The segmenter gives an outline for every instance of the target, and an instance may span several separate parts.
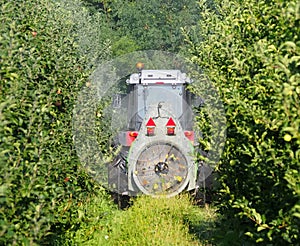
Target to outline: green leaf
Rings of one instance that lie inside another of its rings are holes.
[[[257,227],[257,231],[259,232],[268,228],[268,225],[267,224],[263,224]]]

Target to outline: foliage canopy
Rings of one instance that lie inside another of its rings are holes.
[[[238,235],[242,231],[254,242],[271,242],[276,244],[295,243],[299,240],[299,198],[300,136],[299,132],[300,116],[299,98],[300,92],[300,37],[300,6],[299,1],[267,1],[262,0],[245,2],[235,1],[216,1],[215,8],[209,8],[205,2],[201,5],[201,12],[203,19],[199,24],[199,35],[202,39],[197,39],[185,31],[186,39],[189,44],[190,59],[204,68],[207,74],[219,89],[226,107],[228,124],[226,146],[222,160],[219,166],[220,180],[222,187],[220,197],[221,201],[220,210],[225,216],[226,220],[223,224],[235,229],[229,231],[228,235],[234,233]]]

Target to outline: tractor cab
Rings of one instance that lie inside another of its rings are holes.
[[[189,130],[191,129],[192,116],[189,105],[190,105],[191,97],[190,93],[186,89],[186,85],[190,83],[190,79],[186,75],[178,70],[142,70],[138,73],[132,74],[126,83],[131,87],[129,98],[128,115],[130,120],[128,128],[132,130],[138,131],[145,116],[149,110],[149,106],[157,105],[158,111],[162,104],[167,104],[172,112],[171,112],[180,122],[183,128]]]

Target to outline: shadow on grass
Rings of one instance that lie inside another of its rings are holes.
[[[191,217],[190,216],[186,219],[186,223],[189,228],[189,233],[193,235],[197,241],[198,240],[202,245],[234,246],[250,246],[254,244],[248,241],[243,232],[241,228],[240,229],[234,226],[229,226],[216,211],[214,208],[206,204],[203,208],[202,212],[201,217],[197,216]]]
[[[190,223],[189,226],[189,232],[196,237],[194,238],[196,239],[204,245],[215,245],[216,242],[214,238],[215,232],[215,223],[213,222],[202,222],[204,221],[197,223]]]
[[[199,207],[187,215],[184,222],[188,226],[189,230],[189,233],[192,234],[195,239],[201,243],[201,245],[215,245],[215,241],[214,238],[216,231],[216,225],[217,215],[214,208],[207,204],[203,206]]]

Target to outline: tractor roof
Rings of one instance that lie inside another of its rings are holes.
[[[139,73],[136,73],[131,75],[129,80],[127,80],[127,83],[132,84],[141,84],[145,85],[152,84],[173,84],[171,85],[179,84],[183,84],[190,83],[191,81],[187,76],[184,72],[183,74],[180,70],[143,70]]]

